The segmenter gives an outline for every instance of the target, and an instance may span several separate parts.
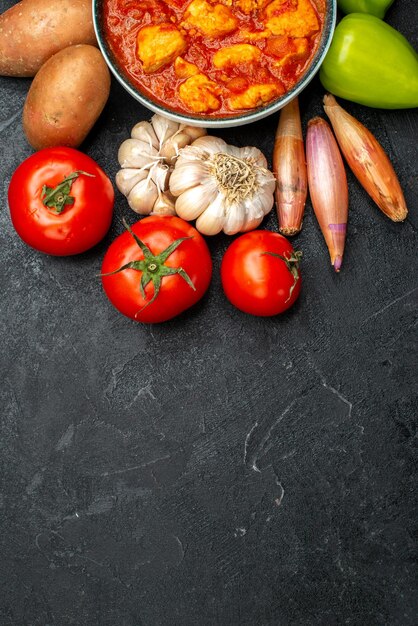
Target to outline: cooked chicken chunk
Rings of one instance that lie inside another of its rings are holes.
[[[237,65],[241,63],[249,63],[258,61],[261,57],[261,53],[260,49],[253,45],[247,44],[236,44],[234,45],[222,48],[215,53],[213,57],[213,63],[216,68],[221,69],[231,66]]]
[[[174,66],[175,73],[178,78],[183,79],[200,73],[199,68],[194,64],[187,61],[180,56],[175,59]]]
[[[265,84],[256,84],[249,87],[242,93],[231,95],[228,100],[229,107],[233,110],[254,108],[265,104],[278,97],[283,94],[285,90],[281,85],[272,83],[267,83]]]
[[[278,37],[273,37],[268,40],[265,50],[266,54],[274,56],[277,60],[275,63],[276,66],[283,66],[289,61],[302,59],[308,55],[309,51],[309,40],[306,38],[291,38],[284,36],[276,36]]]
[[[316,12],[310,0],[298,0],[290,9],[284,9],[283,0],[273,0],[266,8],[264,12],[265,20],[265,26],[271,31],[273,35],[286,35],[292,37],[304,37],[312,35],[319,30],[320,26]]]
[[[257,10],[262,9],[271,1],[269,0],[233,0],[233,5],[247,15]]]
[[[185,39],[176,26],[170,23],[161,23],[156,25],[147,25],[140,29],[137,39],[137,45],[138,55],[143,65],[144,72],[151,73],[170,63],[185,51],[187,44]]]
[[[183,103],[192,111],[196,113],[203,113],[220,109],[221,103],[218,97],[220,93],[220,89],[218,85],[203,74],[198,74],[190,77],[179,86],[179,96]]]
[[[261,31],[250,31],[245,29],[240,29],[239,34],[239,39],[242,41],[260,41],[269,37],[270,37],[271,33],[267,28]]]
[[[182,24],[185,28],[189,27],[194,27],[204,35],[211,38],[222,37],[236,30],[238,26],[238,20],[233,14],[229,7],[219,4],[212,5],[206,0],[192,0],[185,12]]]

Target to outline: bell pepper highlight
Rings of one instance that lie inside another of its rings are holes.
[[[370,14],[382,19],[384,18],[388,8],[393,4],[394,0],[337,0],[338,7],[344,14],[355,13],[363,13]]]
[[[336,27],[331,45],[321,67],[320,79],[325,89],[335,95],[357,103],[376,108],[389,109],[418,108],[418,55],[403,35],[380,19],[372,15],[357,13],[353,13],[344,17]]]

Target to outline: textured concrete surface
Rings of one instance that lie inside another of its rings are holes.
[[[303,252],[303,292],[294,309],[279,318],[256,319],[231,308],[220,291],[219,264],[230,239],[221,235],[208,241],[214,258],[214,278],[207,296],[193,310],[162,326],[142,326],[122,317],[106,300],[97,276],[106,247],[122,229],[120,217],[134,218],[121,195],[117,194],[114,223],[106,239],[89,253],[73,258],[49,258],[23,245],[12,228],[7,207],[7,185],[16,166],[32,152],[22,133],[21,112],[30,80],[0,80],[1,198],[1,326],[0,621],[1,626],[286,626],[290,625],[411,626],[416,623],[416,457],[415,436],[417,407],[417,233],[418,211],[417,147],[417,111],[379,111],[346,103],[346,107],[376,134],[395,164],[411,213],[404,224],[392,224],[373,204],[349,172],[350,212],[345,261],[341,275],[333,274],[322,237],[308,201],[303,231],[294,242]],[[136,121],[151,117],[114,83],[107,107],[82,149],[99,162],[113,179],[117,169],[117,149]],[[250,126],[217,133],[233,144],[259,146],[270,159],[277,117]],[[395,1],[387,20],[417,43],[416,0]],[[321,110],[322,87],[316,79],[300,98],[304,124]],[[276,231],[276,218],[272,213],[262,226]]]

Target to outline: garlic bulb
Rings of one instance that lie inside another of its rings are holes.
[[[117,172],[115,182],[120,192],[127,197],[129,206],[136,212],[142,215],[154,214],[163,215],[175,215],[175,199],[169,191],[169,179],[180,150],[196,139],[206,134],[206,129],[176,123],[155,113],[150,121],[141,121],[132,128],[131,137],[123,142],[119,148],[118,155],[118,160],[122,169]]]
[[[222,231],[229,235],[254,229],[260,224],[264,216],[272,209],[274,201],[275,178],[267,168],[267,162],[261,151],[254,147],[238,148],[227,144],[222,139],[211,136],[202,136],[181,150],[170,177],[169,185],[171,193],[177,197],[175,208],[177,215],[186,220],[196,220],[196,228],[205,235],[214,235]]]

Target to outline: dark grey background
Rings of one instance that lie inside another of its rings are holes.
[[[373,204],[349,172],[350,212],[344,268],[339,276],[334,273],[309,201],[303,230],[294,243],[303,253],[303,290],[297,305],[283,316],[270,319],[252,318],[232,308],[221,293],[219,265],[230,238],[220,235],[208,241],[214,258],[214,276],[208,295],[195,308],[171,322],[156,326],[140,325],[121,316],[108,302],[96,277],[106,248],[121,230],[120,217],[135,218],[117,192],[114,223],[106,239],[89,253],[73,258],[49,258],[23,245],[11,226],[6,200],[9,180],[16,166],[32,152],[22,132],[21,113],[30,80],[1,78],[1,328],[2,332],[0,545],[1,626],[159,626],[376,625],[411,626],[417,623],[416,567],[416,479],[417,273],[417,112],[376,110],[341,102],[377,135],[396,167],[411,212],[404,224],[393,224]],[[82,147],[113,178],[117,170],[117,149],[137,121],[151,116],[113,82],[110,99],[96,127]],[[259,146],[270,161],[277,116],[256,124],[217,133],[232,144]],[[417,44],[416,0],[396,0],[386,19]],[[322,88],[317,78],[300,98],[304,129],[310,117],[321,113]],[[262,226],[276,231],[276,216],[272,213]]]

